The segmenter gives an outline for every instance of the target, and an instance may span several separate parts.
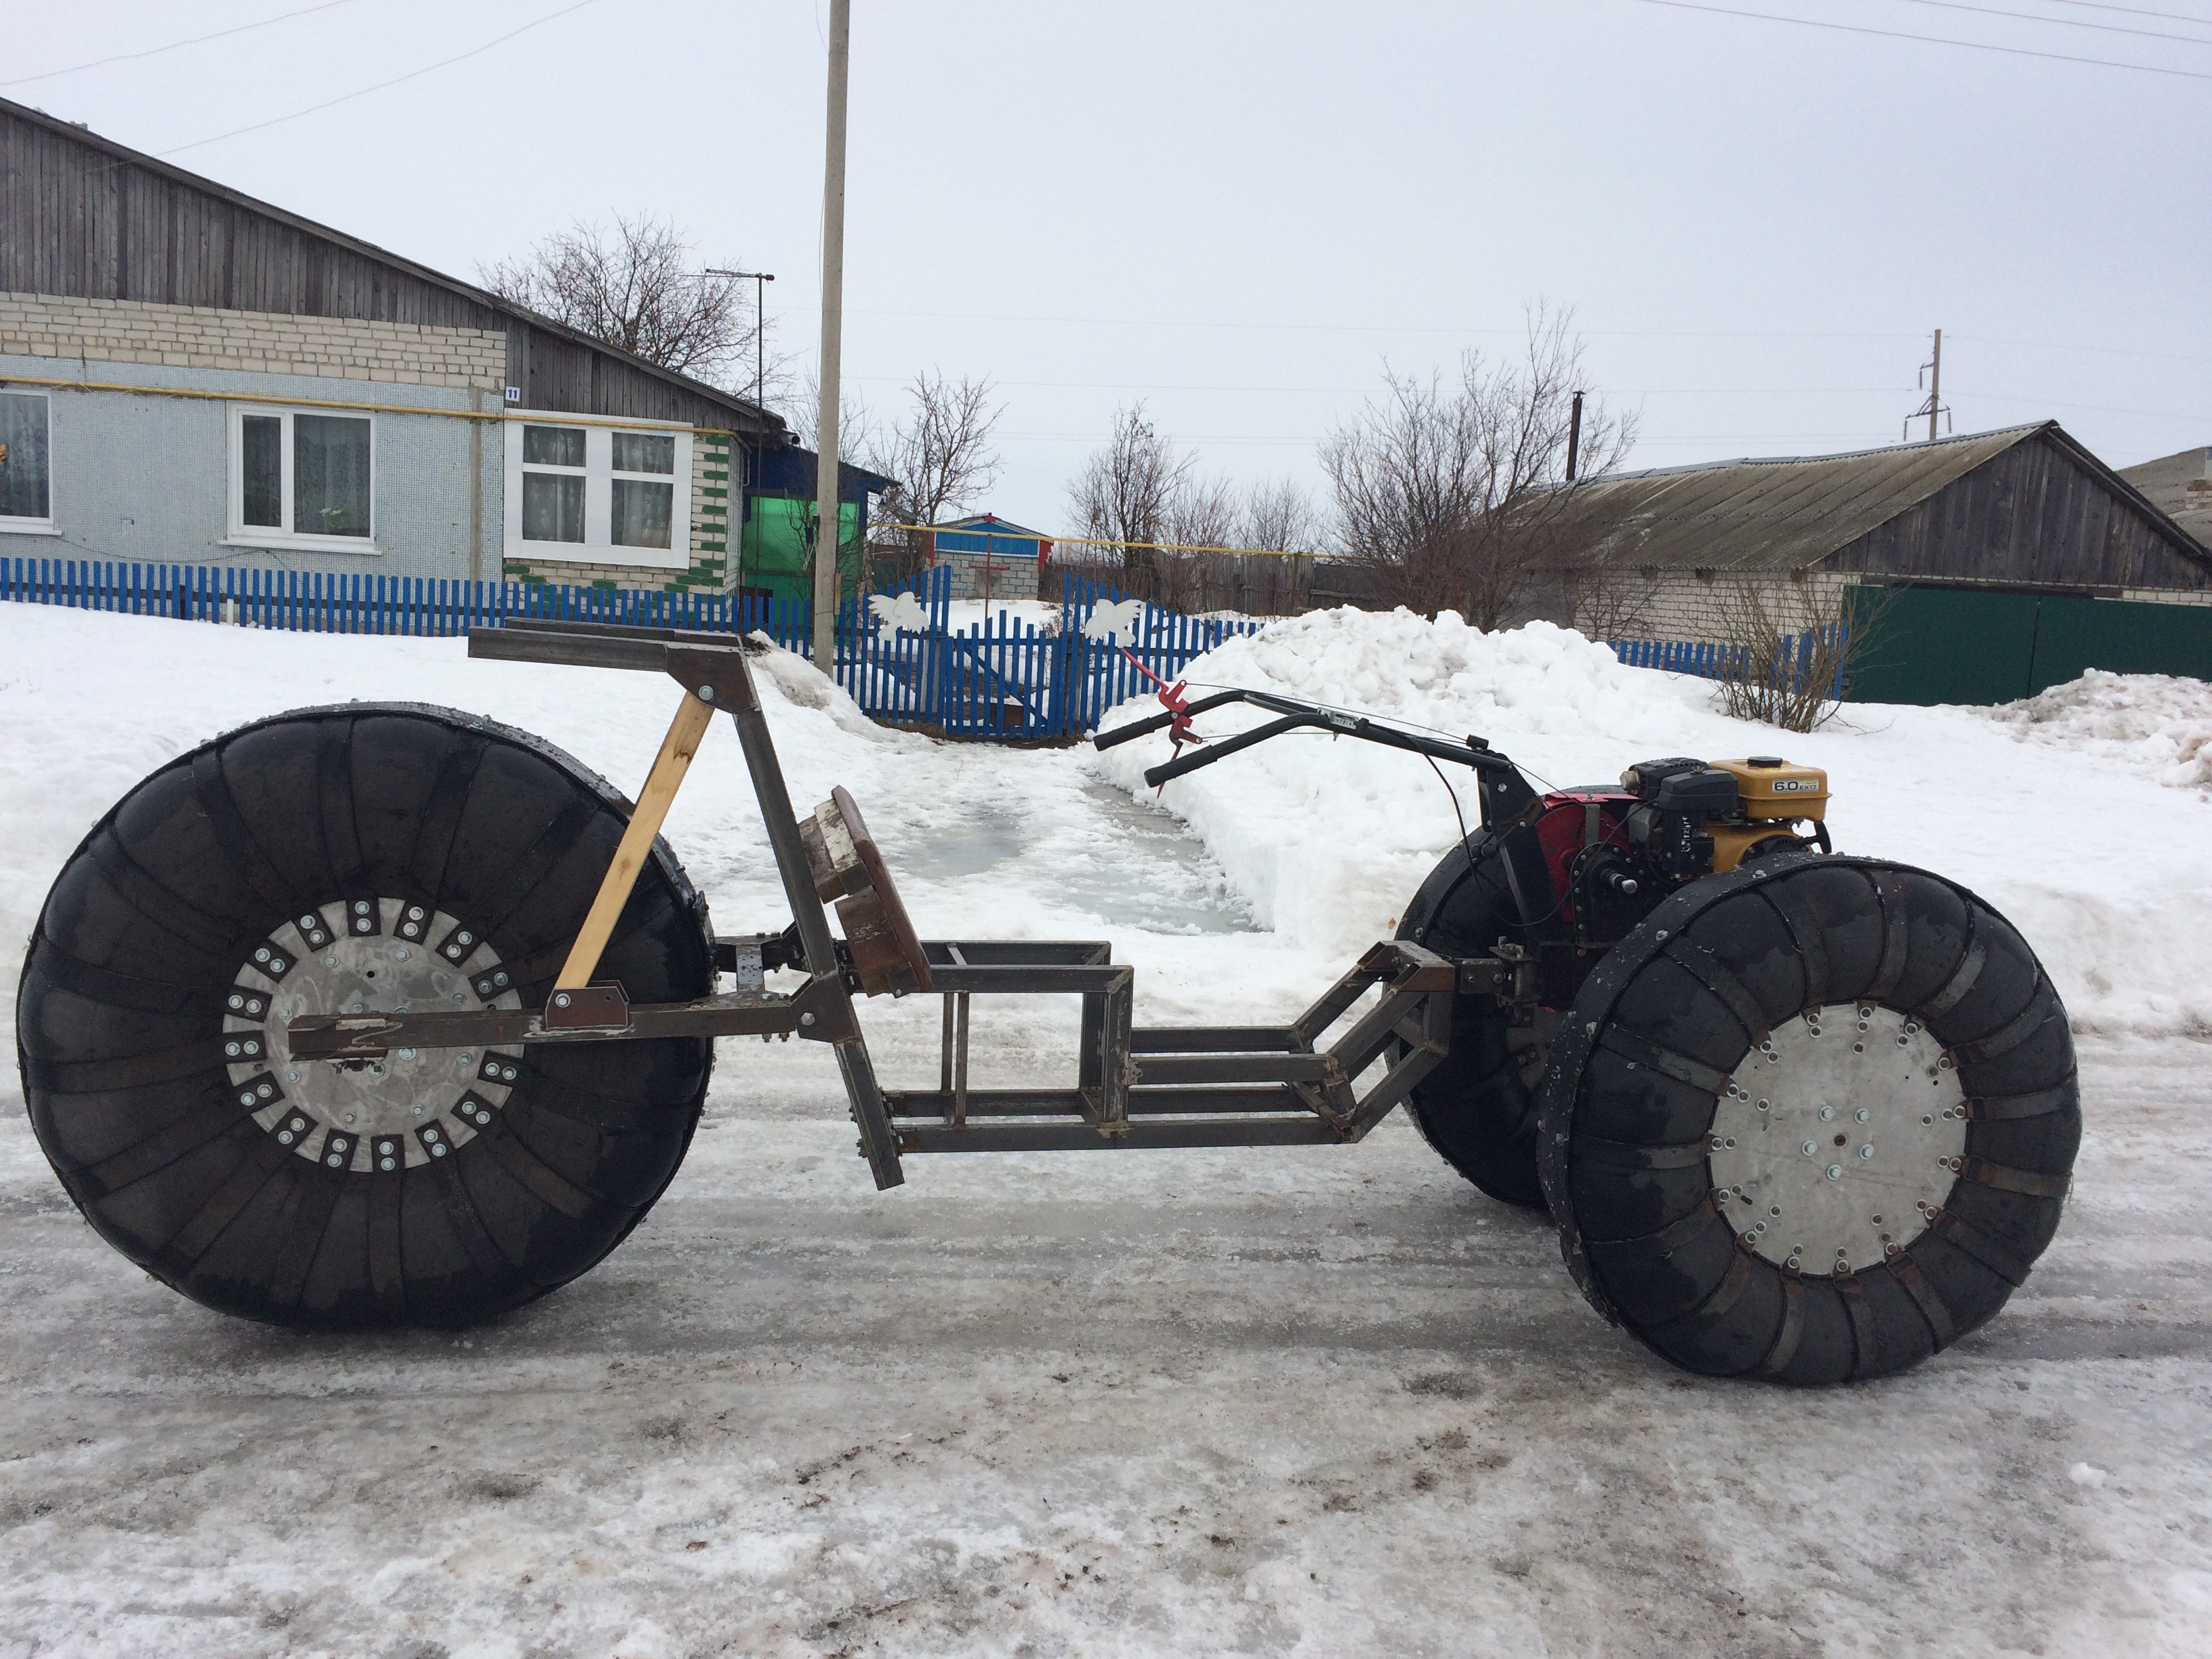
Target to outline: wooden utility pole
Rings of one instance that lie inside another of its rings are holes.
[[[1940,386],[1942,331],[1939,327],[1934,331],[1932,359],[1930,368],[1930,391],[1929,403],[1929,439],[1931,442],[1938,437],[1937,416],[1940,406]]]
[[[839,595],[839,555],[842,548],[839,486],[839,429],[848,72],[849,52],[849,0],[831,0],[827,76],[827,120],[822,266],[822,315],[819,377],[817,514],[813,588],[812,659],[817,667],[835,678],[835,629]]]
[[[1577,479],[1580,435],[1582,424],[1584,393],[1577,389],[1572,395],[1565,465],[1565,482],[1571,483]]]
[[[1906,417],[1901,430],[1901,439],[1909,440],[1911,422],[1925,414],[1929,422],[1927,440],[1933,443],[1939,436],[1939,416],[1949,413],[1941,404],[1941,362],[1942,333],[1940,328],[1934,331],[1932,356],[1929,362],[1921,366],[1921,374],[1916,380],[1923,379],[1929,388],[1929,394],[1923,406]]]

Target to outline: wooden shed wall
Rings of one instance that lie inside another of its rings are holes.
[[[255,206],[110,154],[97,144],[0,108],[0,290],[507,331],[509,385],[520,388],[524,408],[684,422],[697,427],[760,432],[761,417],[677,385],[623,358],[520,319],[394,261],[256,210]]]
[[[2182,554],[2134,504],[2045,435],[2015,445],[1839,550],[1822,568],[1941,580],[2091,588],[2205,588],[2212,586],[2212,568]]]
[[[109,155],[101,150],[0,111],[0,287],[16,291],[495,330],[507,321],[498,311],[381,261],[206,191]]]

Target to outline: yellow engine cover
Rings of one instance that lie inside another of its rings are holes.
[[[1735,776],[1741,810],[1747,817],[1758,820],[1824,819],[1830,798],[1826,770],[1762,757],[1753,760],[1720,760],[1710,764]]]

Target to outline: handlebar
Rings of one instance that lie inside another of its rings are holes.
[[[1458,743],[1377,722],[1372,718],[1261,691],[1233,688],[1191,703],[1183,712],[1188,716],[1235,702],[1243,702],[1275,713],[1279,718],[1227,738],[1206,742],[1204,746],[1145,770],[1145,781],[1157,787],[1289,731],[1309,726],[1423,756],[1432,761],[1449,761],[1490,775],[1478,793],[1485,823],[1516,817],[1536,798],[1515,763],[1474,735]],[[1169,726],[1176,716],[1165,713],[1096,734],[1093,746],[1102,751]]]

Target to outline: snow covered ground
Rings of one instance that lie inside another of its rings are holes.
[[[557,1296],[467,1337],[306,1338],[220,1319],[146,1280],[88,1232],[42,1162],[11,1070],[0,1086],[0,1659],[25,1655],[1619,1654],[2199,1654],[2212,1647],[2212,1170],[2202,1153],[2212,1099],[2212,781],[2197,770],[2212,695],[2193,683],[2094,679],[2009,711],[1862,708],[1808,740],[1724,720],[1698,684],[1624,668],[1576,636],[1323,613],[1224,647],[1193,679],[1271,684],[1486,738],[1554,782],[1607,779],[1647,755],[1780,751],[1831,769],[1839,844],[1922,861],[1983,890],[2041,950],[2081,1028],[2087,1133],[2065,1226],[2029,1285],[1987,1329],[1905,1378],[1813,1395],[1684,1377],[1600,1323],[1571,1290],[1547,1224],[1483,1200],[1395,1118],[1356,1148],[910,1160],[905,1188],[871,1190],[827,1057],[806,1045],[726,1042],[703,1131],[669,1195],[607,1264]],[[1283,740],[1168,789],[1196,838],[1130,785],[1158,740],[1105,756],[949,746],[872,727],[798,661],[769,658],[771,720],[801,805],[843,781],[862,803],[924,933],[1109,938],[1139,969],[1139,1019],[1280,1018],[1376,935],[1457,830],[1444,788],[1419,760],[1322,738]],[[459,643],[279,635],[0,605],[0,927],[7,978],[53,874],[92,820],[149,769],[227,726],[277,708],[359,697],[444,702],[539,731],[634,790],[671,711],[672,689],[647,677],[467,662]],[[669,830],[726,930],[775,922],[775,884],[731,734],[715,732]],[[979,1082],[1057,1079],[1072,1018],[1036,1008],[978,1006]],[[864,1012],[888,1080],[933,1078],[938,1010],[922,999]]]

